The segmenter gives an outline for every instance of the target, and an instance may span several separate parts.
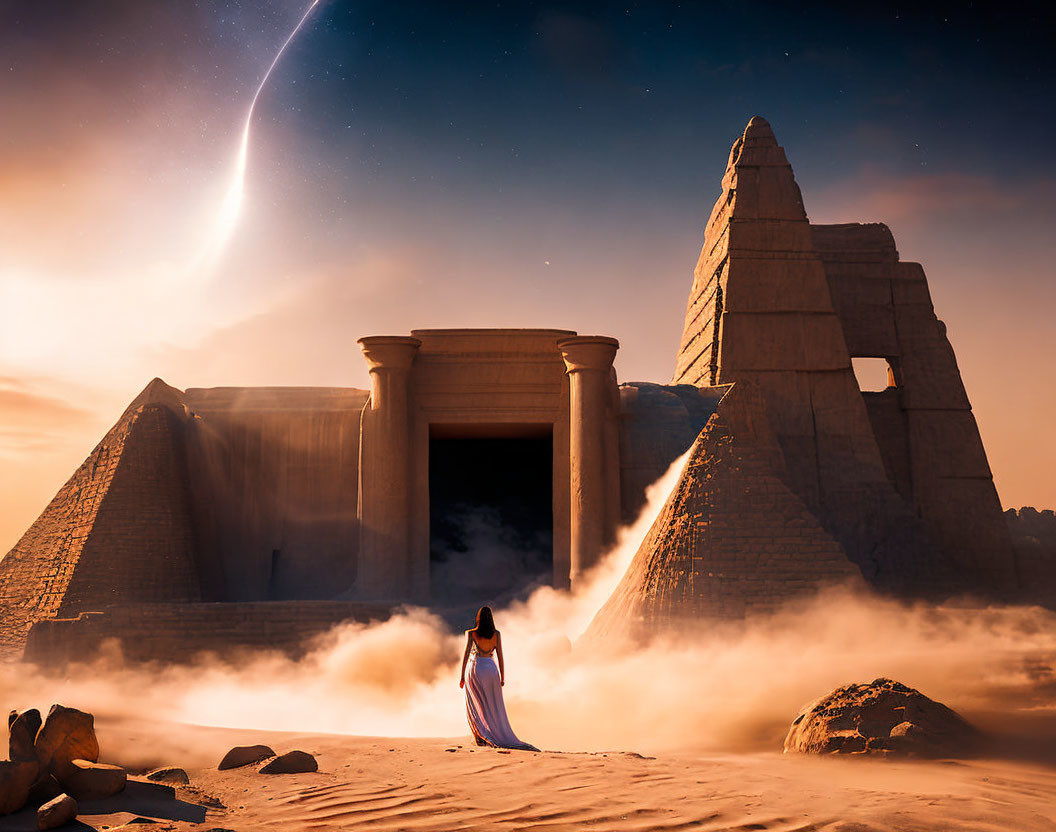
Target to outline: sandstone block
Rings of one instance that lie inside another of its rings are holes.
[[[896,279],[891,282],[893,303],[897,305],[914,305],[928,308],[932,308],[932,302],[926,281],[920,280],[902,280]]]
[[[815,247],[821,257],[827,261],[856,262],[893,263],[898,260],[898,253],[892,233],[886,225],[881,223],[845,223],[841,224],[810,224]]]
[[[820,263],[812,259],[795,259],[779,261],[742,255],[731,259],[728,266],[722,309],[733,312],[832,312],[832,306],[826,275]]]
[[[59,781],[68,794],[81,801],[103,799],[117,794],[125,788],[127,781],[126,771],[119,766],[78,759],[74,759],[66,768]]]
[[[804,220],[806,216],[801,193],[790,169],[765,167],[745,164],[737,168],[730,182],[734,190],[734,210],[738,218],[753,219]],[[759,154],[751,153],[756,159],[760,160]]]
[[[184,769],[176,767],[164,767],[151,771],[146,775],[147,779],[156,782],[183,784],[189,783],[189,777]]]
[[[99,747],[94,728],[94,715],[57,704],[52,706],[35,740],[35,750],[42,767],[54,775],[62,783],[65,771],[74,759],[95,762],[99,760]]]
[[[58,828],[74,820],[78,812],[78,805],[75,799],[67,794],[61,794],[40,807],[37,812],[37,830],[48,830]]]
[[[806,314],[802,315],[723,312],[722,321],[719,366],[721,383],[736,382],[741,371],[821,371],[849,369],[852,364],[844,341],[842,325],[835,314]]]
[[[30,790],[36,779],[39,769],[39,764],[35,761],[0,761],[0,815],[10,814],[23,808],[28,801]]]
[[[259,769],[260,774],[286,774],[314,772],[318,770],[318,763],[312,754],[298,750],[294,750],[278,756],[268,762]]]
[[[54,799],[63,793],[63,789],[55,778],[50,774],[44,773],[44,775],[37,780],[30,789],[28,803],[38,807]]]
[[[804,220],[740,220],[735,213],[730,220],[727,232],[729,236],[728,248],[732,256],[755,253],[770,252],[791,253],[796,257],[814,254],[813,250],[809,224]]]
[[[17,761],[24,760],[37,760],[34,744],[35,738],[41,727],[42,720],[40,713],[36,708],[20,712],[12,710],[9,716],[9,759]]]
[[[917,478],[951,477],[956,478],[971,477],[990,478],[991,473],[974,416],[970,410],[935,411],[929,410],[909,410],[907,414],[909,441]]]
[[[218,770],[226,770],[245,766],[262,761],[270,757],[275,757],[275,752],[267,745],[238,746],[231,749],[218,764]]]

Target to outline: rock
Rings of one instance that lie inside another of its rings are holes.
[[[39,770],[39,764],[35,761],[0,761],[0,815],[6,815],[20,810],[27,804],[30,790],[37,778]]]
[[[164,767],[149,772],[146,776],[147,779],[155,782],[159,782],[181,784],[189,784],[189,777],[184,769],[176,767]]]
[[[22,761],[37,760],[34,744],[35,738],[41,727],[41,714],[36,708],[20,712],[12,710],[9,716],[9,759],[13,761]]]
[[[35,740],[35,750],[42,767],[62,782],[64,771],[74,759],[95,762],[99,760],[99,747],[94,728],[94,715],[57,704],[52,706]]]
[[[59,781],[70,795],[81,801],[102,799],[117,794],[125,788],[127,781],[127,775],[124,769],[118,766],[79,759],[74,759],[65,769],[63,775],[59,777]]]
[[[28,801],[29,805],[40,806],[49,802],[63,793],[63,789],[57,781],[52,775],[45,773],[43,777],[39,777],[30,789]]]
[[[979,748],[982,737],[979,732],[951,709],[896,681],[879,678],[868,684],[853,684],[840,688],[811,704],[792,724],[784,743],[785,752],[816,753],[895,753],[934,757],[963,755]]]
[[[288,774],[314,772],[318,770],[317,760],[311,754],[298,750],[294,750],[276,757],[260,768],[259,772],[263,774]]]
[[[78,804],[72,797],[66,794],[61,794],[39,808],[37,812],[37,830],[48,830],[60,827],[70,822],[76,818],[78,811]]]
[[[253,745],[236,747],[232,748],[224,757],[218,765],[218,770],[224,770],[241,767],[259,762],[275,755],[274,751],[266,745]]]

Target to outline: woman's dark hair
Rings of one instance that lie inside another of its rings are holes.
[[[493,637],[496,631],[492,611],[489,606],[482,606],[478,611],[476,615],[476,625],[472,632],[481,639],[489,639]]]

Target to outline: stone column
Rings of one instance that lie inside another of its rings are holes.
[[[571,560],[570,579],[573,590],[578,579],[597,562],[612,533],[608,520],[606,470],[611,468],[606,462],[605,424],[609,414],[612,363],[619,346],[617,339],[603,336],[575,336],[559,340],[557,344],[565,363],[570,385]]]
[[[411,367],[421,342],[410,336],[373,336],[358,339],[371,374],[371,393],[362,415],[360,439],[360,478],[359,501],[360,540],[356,585],[359,598],[375,600],[402,600],[409,593],[409,539],[411,490],[410,469],[412,447],[409,380]]]

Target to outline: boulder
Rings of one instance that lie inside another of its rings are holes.
[[[99,747],[94,728],[94,715],[57,704],[52,707],[35,739],[35,750],[42,767],[54,775],[62,783],[65,769],[76,759],[95,763],[99,758]]]
[[[28,804],[35,806],[40,806],[48,802],[62,794],[63,790],[59,783],[52,775],[45,772],[43,776],[38,778],[31,788],[29,793]]]
[[[184,769],[176,767],[166,767],[156,769],[148,773],[146,777],[149,781],[179,784],[181,785],[189,783],[189,777]]]
[[[39,764],[35,761],[0,761],[0,815],[6,815],[20,810],[27,804],[30,790],[37,778],[39,770]]]
[[[37,830],[48,830],[60,827],[74,820],[78,812],[78,804],[72,797],[66,794],[61,794],[42,806],[37,810]]]
[[[224,757],[218,765],[218,770],[224,770],[241,767],[259,762],[275,755],[274,751],[266,745],[255,745],[251,746],[241,746],[232,748]]]
[[[318,770],[317,760],[311,754],[298,750],[294,750],[275,757],[260,768],[259,772],[265,774],[289,774],[314,772]]]
[[[127,780],[126,770],[118,766],[79,759],[74,759],[65,769],[63,775],[59,777],[59,781],[68,794],[81,801],[102,799],[115,795],[125,788]]]
[[[896,681],[879,678],[868,684],[852,684],[840,688],[811,704],[793,721],[784,743],[784,752],[824,754],[833,753],[894,753],[930,757],[963,755],[977,750],[982,738],[981,734],[954,711],[911,688]]]
[[[34,744],[35,738],[41,727],[42,719],[38,709],[30,709],[22,712],[12,710],[9,716],[9,759],[15,761],[37,760]]]

